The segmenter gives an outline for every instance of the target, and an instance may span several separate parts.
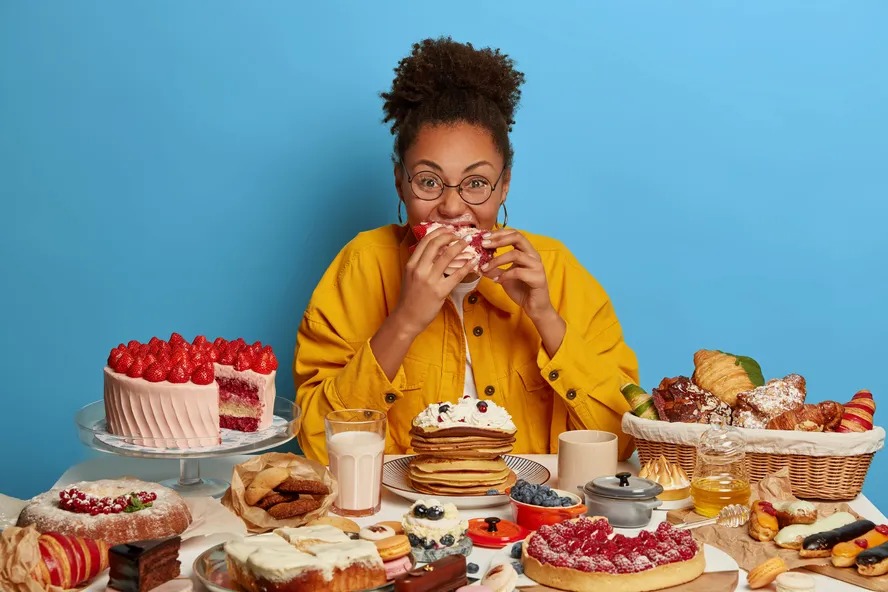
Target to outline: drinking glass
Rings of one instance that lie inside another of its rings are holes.
[[[339,493],[331,508],[334,513],[345,516],[368,516],[377,513],[381,506],[382,472],[387,424],[386,415],[381,411],[365,409],[346,409],[330,412],[325,418],[326,443],[331,471],[338,481]]]

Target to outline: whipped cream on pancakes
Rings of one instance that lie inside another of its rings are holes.
[[[440,429],[466,427],[471,427],[483,429],[493,429],[508,432],[513,432],[517,429],[509,413],[502,407],[491,401],[479,401],[468,396],[464,396],[456,403],[433,403],[414,418],[413,425],[420,428],[429,429]]]

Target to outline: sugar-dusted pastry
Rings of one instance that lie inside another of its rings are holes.
[[[875,524],[868,520],[857,520],[849,524],[826,531],[807,536],[803,541],[799,553],[802,558],[819,557],[829,557],[834,546],[842,542],[850,541],[862,536],[874,528]]]
[[[753,539],[764,542],[773,540],[778,533],[779,527],[777,516],[777,512],[773,505],[768,501],[758,500],[752,503],[748,525],[748,530],[749,534]]]
[[[658,386],[652,390],[652,397],[660,419],[672,422],[697,423],[713,423],[713,420],[719,420],[723,423],[729,423],[731,415],[731,408],[712,394],[695,385],[688,377],[680,376],[672,378],[664,378]]]
[[[837,432],[864,432],[873,429],[873,417],[876,405],[871,392],[867,390],[861,390],[856,393],[849,402],[845,404],[843,414],[840,423],[835,430]]]
[[[777,545],[783,548],[796,549],[800,549],[802,543],[805,538],[813,534],[833,529],[856,521],[856,517],[848,512],[837,512],[825,518],[822,518],[811,524],[798,524],[789,526],[780,530],[774,540]]]
[[[838,426],[843,414],[844,409],[842,405],[834,401],[826,401],[816,404],[805,404],[793,409],[788,410],[773,418],[766,424],[768,429],[817,432],[832,431]]]
[[[774,502],[773,506],[777,512],[777,519],[781,529],[794,524],[812,524],[817,520],[818,512],[817,508],[810,502],[797,500],[797,501]]]
[[[762,386],[765,382],[759,365],[754,359],[744,356],[740,356],[715,350],[699,350],[694,355],[695,370],[692,377],[695,384],[715,395],[731,407],[735,406],[737,394]]]
[[[888,542],[888,525],[879,525],[861,537],[852,541],[843,542],[838,544],[833,547],[831,561],[834,566],[839,567],[847,567],[855,564],[857,556],[864,550],[878,546]]]
[[[772,379],[763,386],[738,394],[732,418],[734,426],[747,428],[760,429],[765,429],[770,420],[780,415],[786,411],[795,409],[804,404],[806,394],[804,377],[796,374],[791,374],[781,379]]]
[[[659,483],[663,488],[663,492],[656,497],[663,501],[671,501],[684,499],[690,495],[690,481],[687,475],[679,465],[668,461],[662,454],[658,459],[649,461],[640,470],[637,476]]]
[[[621,387],[621,393],[629,404],[633,415],[642,418],[655,420],[659,420],[660,418],[655,407],[651,396],[639,386],[633,383],[627,383]]]

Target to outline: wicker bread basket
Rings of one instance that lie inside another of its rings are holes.
[[[860,433],[824,433],[736,428],[743,433],[746,443],[747,469],[751,482],[755,483],[784,467],[788,467],[794,496],[803,499],[836,500],[851,500],[860,493],[873,456],[884,444],[885,432],[880,426],[869,431]],[[663,455],[667,460],[678,463],[692,479],[696,460],[696,444],[701,434],[710,427],[705,424],[674,423],[640,418],[625,412],[622,422],[622,430],[635,438],[640,461],[644,464]]]

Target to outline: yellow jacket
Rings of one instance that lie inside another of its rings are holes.
[[[478,396],[506,407],[518,428],[514,453],[557,453],[559,433],[572,429],[599,429],[619,434],[619,458],[627,458],[635,447],[632,439],[621,432],[621,415],[630,408],[618,389],[626,382],[639,382],[635,353],[623,342],[622,330],[605,291],[558,240],[524,233],[543,259],[553,304],[568,325],[564,340],[553,358],[548,355],[532,322],[496,283],[484,277],[464,302],[464,328],[452,302],[446,300],[438,316],[414,342],[392,382],[378,364],[368,342],[398,302],[402,274],[413,238],[407,227],[392,225],[361,233],[341,250],[316,287],[299,326],[294,364],[297,401],[304,415],[298,440],[305,455],[327,463],[323,419],[329,411],[348,408],[366,408],[387,411],[388,425],[386,453],[411,453],[409,432],[412,419],[430,403],[456,400],[462,395],[468,342]]]

